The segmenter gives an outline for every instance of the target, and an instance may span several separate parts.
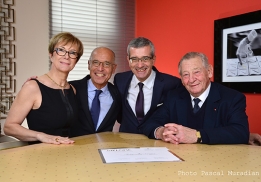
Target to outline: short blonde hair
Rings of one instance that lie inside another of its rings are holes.
[[[60,33],[52,37],[49,44],[48,50],[50,54],[53,54],[54,49],[57,44],[61,42],[64,42],[64,46],[65,45],[69,44],[67,43],[76,44],[78,47],[77,55],[78,53],[77,61],[79,60],[83,53],[83,48],[84,50],[82,42],[76,37],[70,33],[68,32],[63,32],[61,33]]]

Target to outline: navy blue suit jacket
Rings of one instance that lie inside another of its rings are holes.
[[[241,144],[239,143],[248,144],[249,135],[248,118],[245,112],[246,106],[246,99],[244,95],[239,92],[226,87],[217,83],[212,82],[209,94],[205,102],[206,106],[205,115],[204,117],[203,128],[197,129],[201,132],[202,138],[202,143],[213,144]],[[157,127],[162,126],[167,123],[175,123],[180,125],[187,126],[188,120],[188,114],[191,108],[191,98],[189,93],[184,87],[173,91],[169,92],[163,105],[159,110],[140,127],[141,131],[150,138],[154,138],[154,132]]]
[[[79,118],[77,123],[75,123],[72,129],[72,136],[78,136],[108,131],[112,131],[114,125],[117,118],[121,111],[121,99],[120,94],[116,87],[108,81],[108,88],[113,100],[111,107],[100,125],[96,131],[95,130],[91,115],[89,108],[88,99],[87,79],[88,81],[90,79],[90,75],[87,75],[87,76],[80,80],[72,81],[68,82],[71,84],[75,87],[76,91],[76,97],[79,110],[78,113]]]
[[[119,119],[118,117],[118,122],[121,123],[119,131],[121,132],[134,133],[141,133],[138,129],[139,125],[142,123],[152,115],[158,107],[158,105],[162,104],[164,100],[164,98],[169,90],[176,89],[176,88],[181,86],[182,85],[180,79],[176,77],[156,71],[158,70],[154,66],[153,69],[156,73],[156,76],[153,89],[153,93],[151,106],[149,110],[146,114],[141,123],[139,123],[136,117],[136,115],[132,110],[128,102],[127,97],[129,86],[133,76],[134,75],[132,71],[129,71],[121,73],[117,73],[114,78],[114,83],[120,92],[122,99],[122,115]]]

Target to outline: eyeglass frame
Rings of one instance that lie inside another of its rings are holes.
[[[57,55],[61,56],[65,56],[68,52],[68,56],[72,59],[76,59],[78,58],[78,53],[75,51],[68,51],[63,48],[58,48],[60,47],[56,48],[52,51],[54,52],[54,50],[57,54]],[[58,53],[58,49],[63,50],[65,51],[64,55],[60,55],[59,53],[63,52],[61,51]],[[77,56],[74,58],[75,57],[72,58],[71,55],[75,55],[71,53],[76,53]]]
[[[96,67],[98,67],[102,64],[103,67],[106,68],[110,68],[114,65],[117,65],[113,63],[111,63],[107,61],[102,62],[98,60],[89,60],[89,63],[90,61],[92,65]],[[94,65],[97,63],[93,63],[94,61],[98,61],[97,62],[98,65]],[[105,63],[110,64],[106,66],[105,67]]]
[[[154,59],[154,57],[144,56],[140,58],[136,57],[129,57],[129,61],[132,63],[136,63],[135,64],[139,63],[140,60],[142,64],[143,63],[147,63],[149,61]],[[137,58],[137,61],[133,62],[133,58]],[[148,60],[145,60],[145,58],[148,58]]]

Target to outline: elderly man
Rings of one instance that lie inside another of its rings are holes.
[[[191,52],[184,55],[180,62],[178,67],[182,82],[185,87],[178,89],[169,92],[163,105],[160,109],[141,126],[142,132],[150,138],[160,139],[164,141],[176,144],[183,143],[223,144],[247,144],[249,139],[249,135],[248,118],[245,112],[246,106],[246,100],[244,95],[239,92],[210,81],[213,74],[213,68],[208,62],[207,58],[204,54],[196,52]]]

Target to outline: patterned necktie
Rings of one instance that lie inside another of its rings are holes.
[[[102,90],[94,90],[96,91],[95,96],[92,102],[91,113],[95,129],[96,129],[99,117],[100,109],[100,104],[99,95],[101,94]]]
[[[143,91],[142,89],[144,84],[140,82],[138,83],[139,87],[139,92],[137,97],[135,110],[136,112],[136,116],[139,122],[143,119],[144,115],[144,96]]]
[[[194,103],[193,113],[194,113],[198,112],[200,108],[198,104],[201,100],[197,98],[195,98],[193,99]]]

